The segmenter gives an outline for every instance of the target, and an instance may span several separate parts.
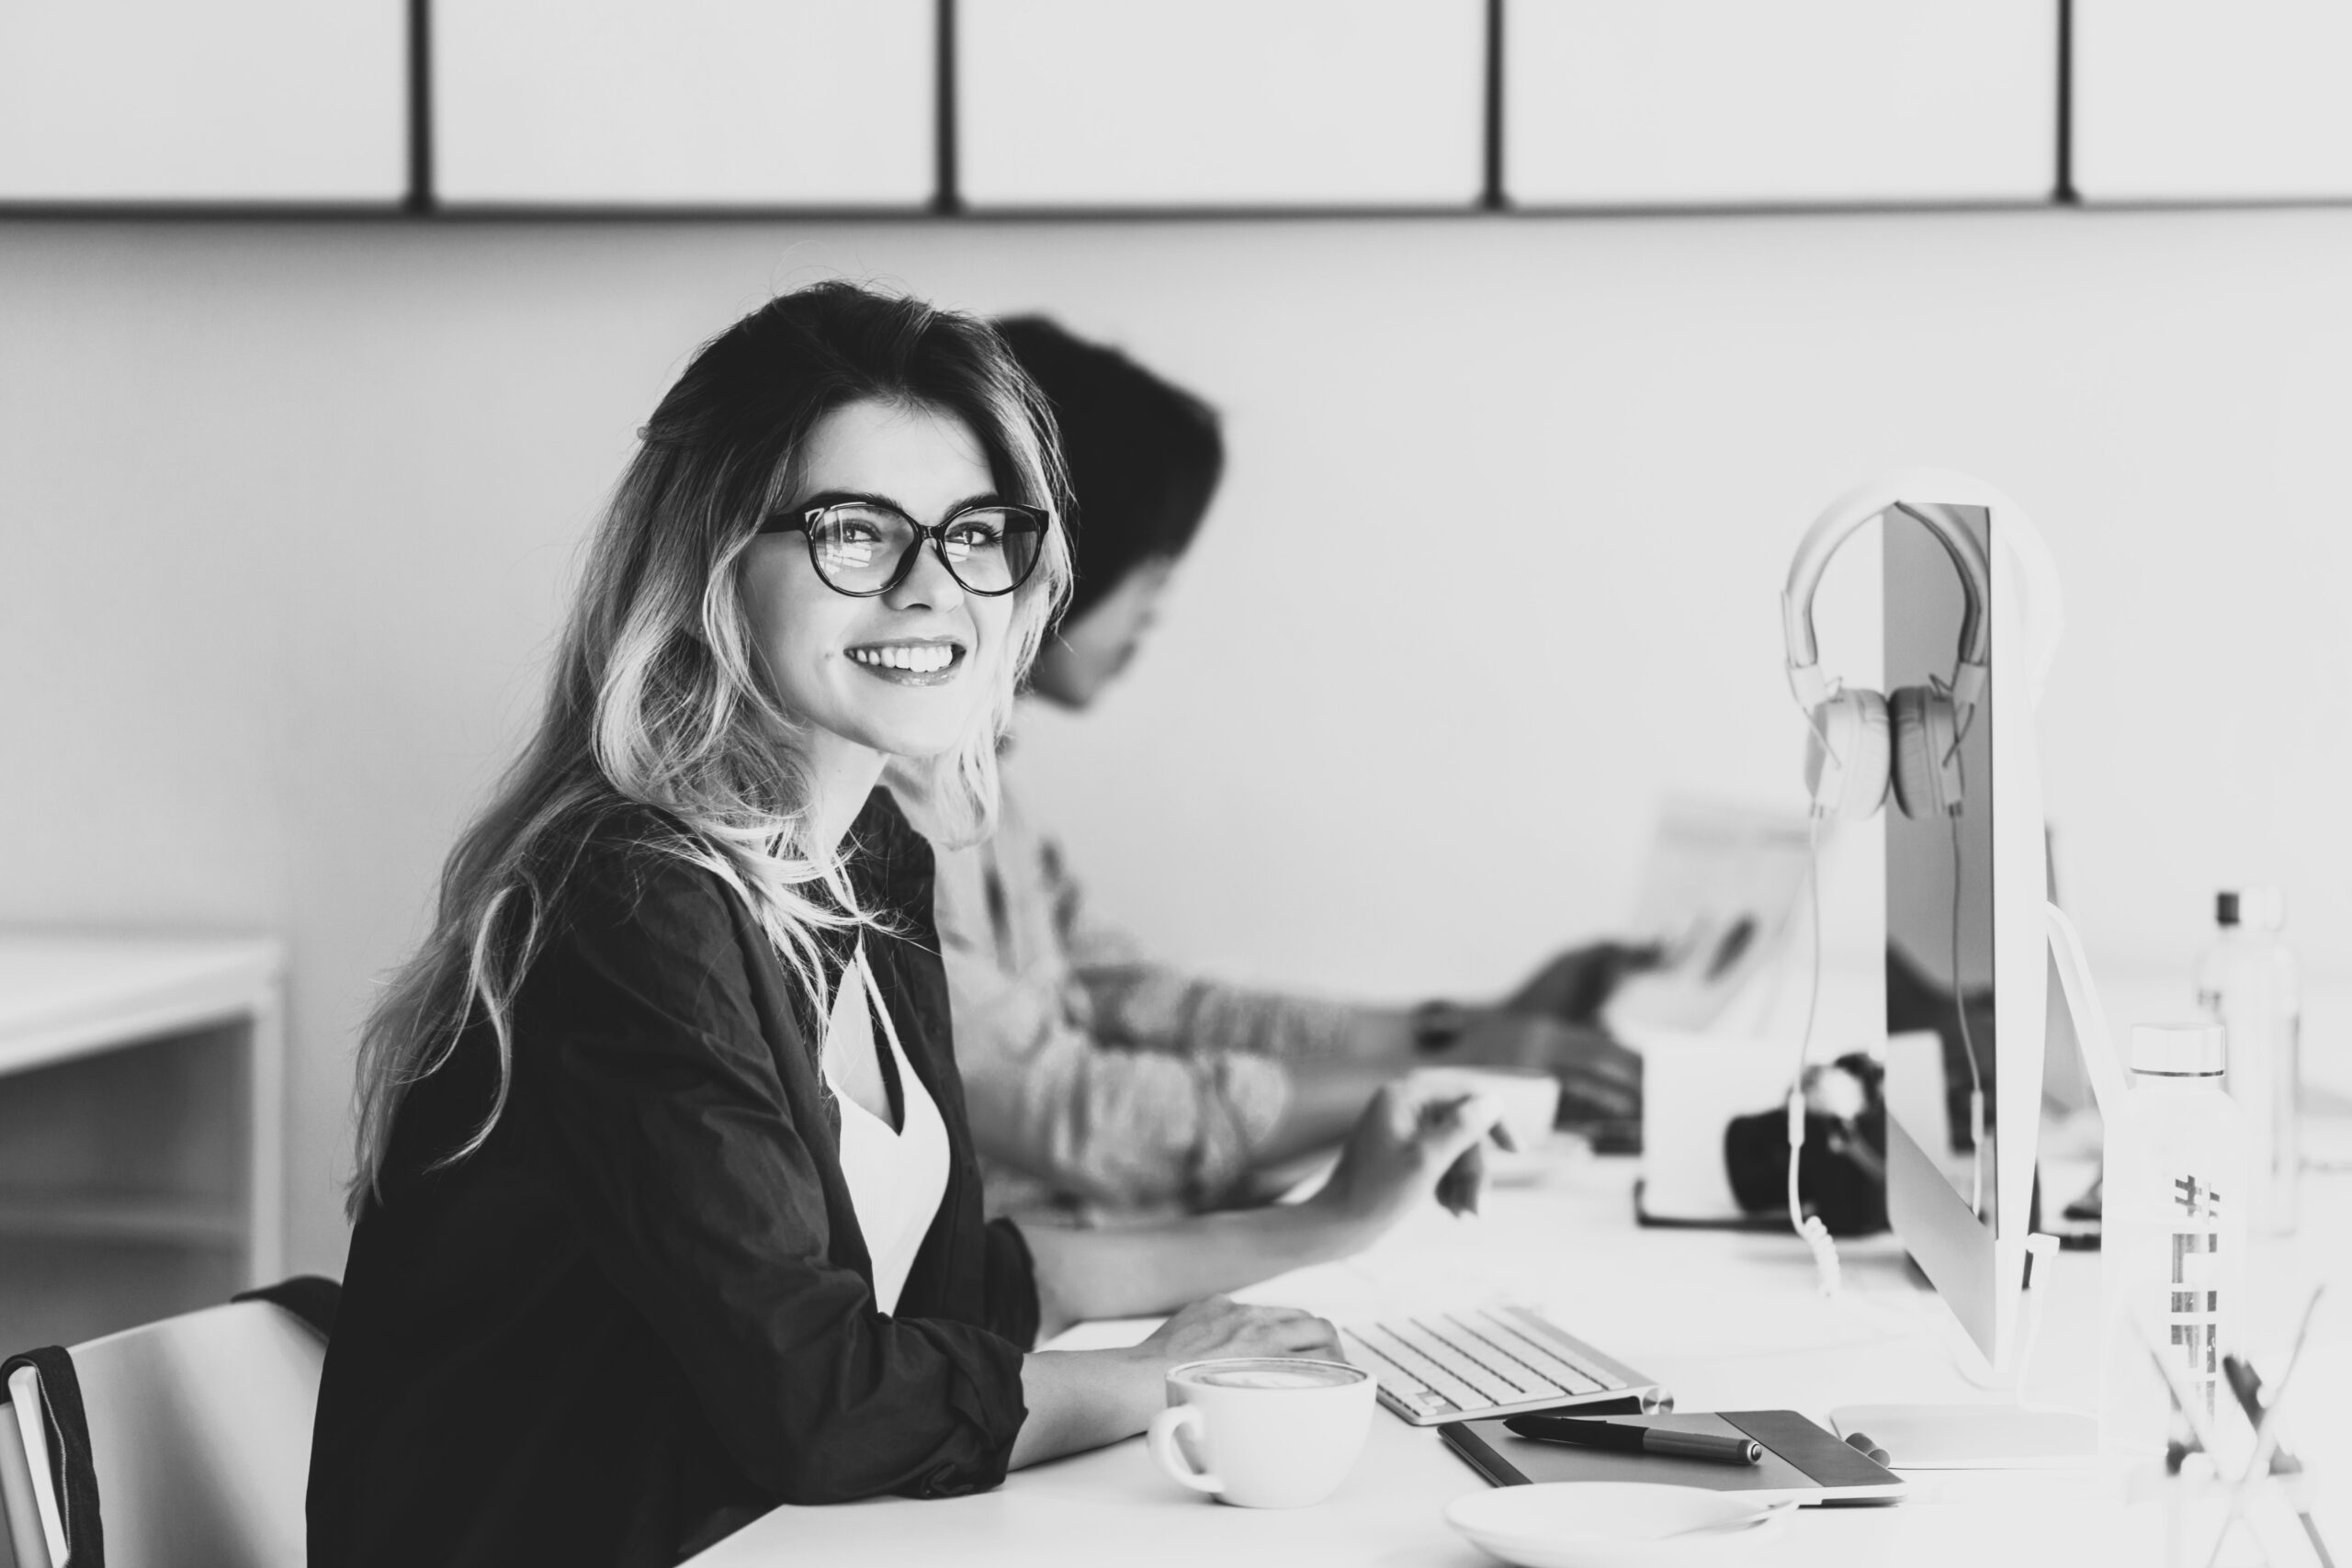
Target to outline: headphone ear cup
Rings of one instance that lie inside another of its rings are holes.
[[[1806,776],[1814,815],[1842,820],[1865,820],[1880,808],[1889,789],[1890,732],[1886,703],[1877,692],[1863,687],[1840,691],[1813,711],[1808,729]]]
[[[1893,750],[1892,788],[1899,807],[1906,818],[1921,819],[1959,815],[1963,798],[1955,708],[1949,695],[1919,685],[1898,688],[1892,698]]]

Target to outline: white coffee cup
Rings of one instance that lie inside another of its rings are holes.
[[[1432,1066],[1414,1069],[1410,1076],[1415,1087],[1437,1093],[1481,1097],[1495,1101],[1501,1111],[1498,1124],[1514,1150],[1522,1154],[1537,1149],[1552,1134],[1560,1097],[1559,1082],[1550,1072],[1478,1066]]]
[[[1301,1358],[1225,1358],[1184,1363],[1171,1370],[1164,1380],[1169,1407],[1155,1416],[1147,1432],[1147,1447],[1164,1470],[1180,1483],[1227,1503],[1250,1507],[1310,1506],[1332,1495],[1351,1472],[1366,1440],[1376,1393],[1371,1374],[1347,1363]]]

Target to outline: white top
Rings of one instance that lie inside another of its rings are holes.
[[[822,1070],[841,1110],[840,1153],[843,1173],[872,1262],[874,1291],[880,1312],[893,1314],[908,1275],[944,1196],[949,1163],[947,1137],[937,1108],[909,1063],[860,943],[834,998],[822,1059]],[[889,1101],[880,1068],[880,1050],[886,1047],[897,1068],[902,1115],[895,1131],[886,1118]],[[875,1041],[876,1020],[880,1021],[881,1043]]]

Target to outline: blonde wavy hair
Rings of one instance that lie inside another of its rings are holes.
[[[709,871],[746,901],[821,1018],[827,1003],[821,936],[877,920],[857,902],[837,852],[801,841],[808,792],[799,760],[808,724],[783,707],[763,676],[740,592],[741,562],[762,521],[787,501],[798,452],[822,418],[851,403],[879,400],[937,410],[958,418],[981,443],[1001,494],[1055,514],[1042,556],[1014,599],[1010,652],[961,742],[935,760],[894,759],[884,776],[925,835],[950,844],[975,841],[991,829],[998,802],[997,750],[1022,682],[1070,583],[1066,480],[1045,401],[991,328],[978,319],[840,281],[776,297],[704,345],[656,410],[591,542],[535,737],[445,862],[431,933],[391,977],[361,1030],[356,1077],[356,1155],[346,1206],[353,1217],[382,1188],[395,1117],[409,1089],[447,1065],[464,1040],[486,1038],[496,1053],[496,1089],[485,1116],[433,1169],[462,1160],[482,1145],[503,1114],[513,1076],[514,998],[551,928],[573,860],[597,823],[629,807],[653,807],[674,825],[643,846]]]

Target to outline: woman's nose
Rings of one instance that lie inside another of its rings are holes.
[[[918,544],[916,559],[907,577],[885,597],[893,609],[934,608],[954,603],[962,592],[960,586],[947,570],[935,545],[927,539]]]

